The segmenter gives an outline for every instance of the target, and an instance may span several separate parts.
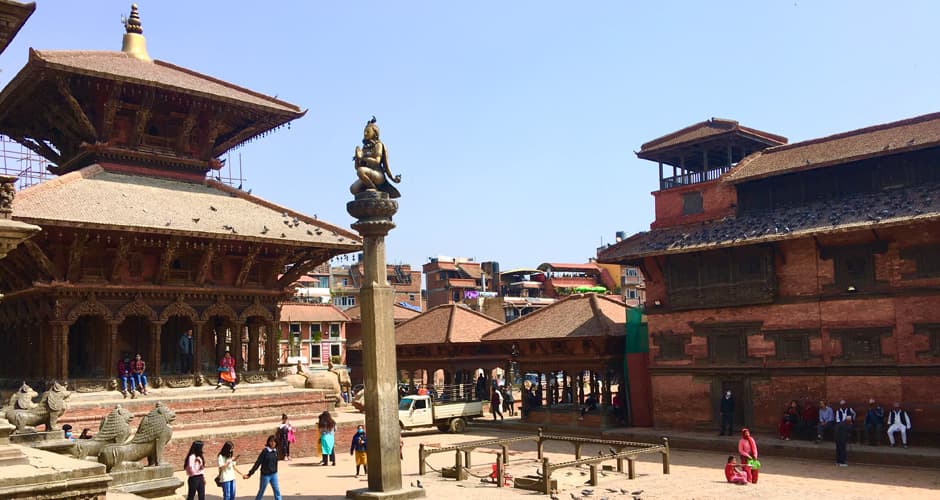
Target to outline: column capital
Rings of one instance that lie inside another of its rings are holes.
[[[355,195],[355,200],[347,202],[347,212],[358,220],[350,226],[364,236],[384,237],[395,225],[391,218],[398,210],[398,202],[389,198],[387,193],[379,191],[363,191]]]

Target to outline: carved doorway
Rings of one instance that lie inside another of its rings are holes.
[[[109,325],[101,316],[90,316],[86,315],[79,317],[77,321],[69,327],[68,340],[68,378],[102,378],[106,376],[106,369],[110,361],[106,359]],[[117,362],[116,358],[113,363]]]
[[[188,330],[195,328],[191,318],[184,316],[176,315],[170,316],[162,327],[160,339],[161,358],[161,363],[162,373],[166,374],[173,373],[182,373],[181,366],[181,352],[179,344],[182,335]]]
[[[750,377],[716,377],[712,383],[712,400],[715,407],[713,413],[716,419],[715,424],[716,428],[720,426],[720,400],[727,390],[731,390],[735,401],[735,414],[734,418],[733,431],[739,431],[741,428],[753,425],[753,414],[750,389]]]
[[[124,321],[118,326],[118,334],[114,351],[118,356],[125,357],[129,357],[133,360],[136,354],[140,353],[143,359],[148,365],[146,372],[148,376],[154,372],[151,364],[155,357],[152,349],[151,336],[151,323],[146,317],[138,315],[127,316]],[[118,358],[114,358],[113,363],[117,363]]]

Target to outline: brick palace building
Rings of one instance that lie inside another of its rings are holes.
[[[265,380],[274,374],[278,362],[277,303],[291,295],[290,285],[302,274],[334,256],[362,248],[357,235],[215,181],[223,153],[305,115],[299,107],[148,56],[136,7],[128,21],[123,51],[62,51],[30,50],[28,62],[0,94],[0,131],[47,158],[58,177],[17,193],[13,207],[13,219],[39,225],[43,231],[11,252],[0,264],[3,297],[0,303],[0,378],[7,382],[63,379],[79,390],[106,389],[115,375],[117,358],[142,353],[153,385],[184,386],[199,382],[201,373],[214,378],[216,361],[226,349],[234,351],[244,381]],[[189,327],[195,331],[195,374],[180,373],[178,339]]]
[[[715,118],[644,144],[637,156],[659,163],[660,187],[654,194],[657,216],[650,229],[599,251],[600,262],[640,265],[646,279],[653,413],[656,426],[716,429],[718,396],[729,387],[736,393],[739,413],[736,428],[743,424],[765,429],[775,428],[788,400],[845,399],[863,416],[869,397],[887,406],[900,400],[910,412],[917,434],[940,433],[940,399],[934,389],[940,382],[940,116],[932,114],[792,144],[784,138]]]

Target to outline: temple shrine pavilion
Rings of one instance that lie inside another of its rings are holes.
[[[122,51],[51,51],[30,49],[28,62],[0,94],[0,131],[48,159],[57,178],[18,192],[13,205],[13,219],[41,226],[41,232],[0,260],[0,376],[6,381],[64,379],[80,390],[104,389],[115,375],[118,359],[140,353],[147,364],[151,385],[177,387],[200,383],[202,373],[214,378],[216,361],[228,349],[235,355],[244,382],[267,380],[276,370],[278,358],[278,301],[291,296],[290,286],[300,275],[334,256],[359,250],[362,244],[355,234],[212,180],[225,152],[301,117],[306,113],[294,105],[148,56],[140,19],[135,5],[127,22]],[[193,370],[181,366],[179,340],[188,329],[194,330]]]

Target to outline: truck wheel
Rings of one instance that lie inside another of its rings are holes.
[[[456,433],[463,433],[466,429],[466,421],[462,418],[454,418],[450,423],[450,428],[451,432]]]

